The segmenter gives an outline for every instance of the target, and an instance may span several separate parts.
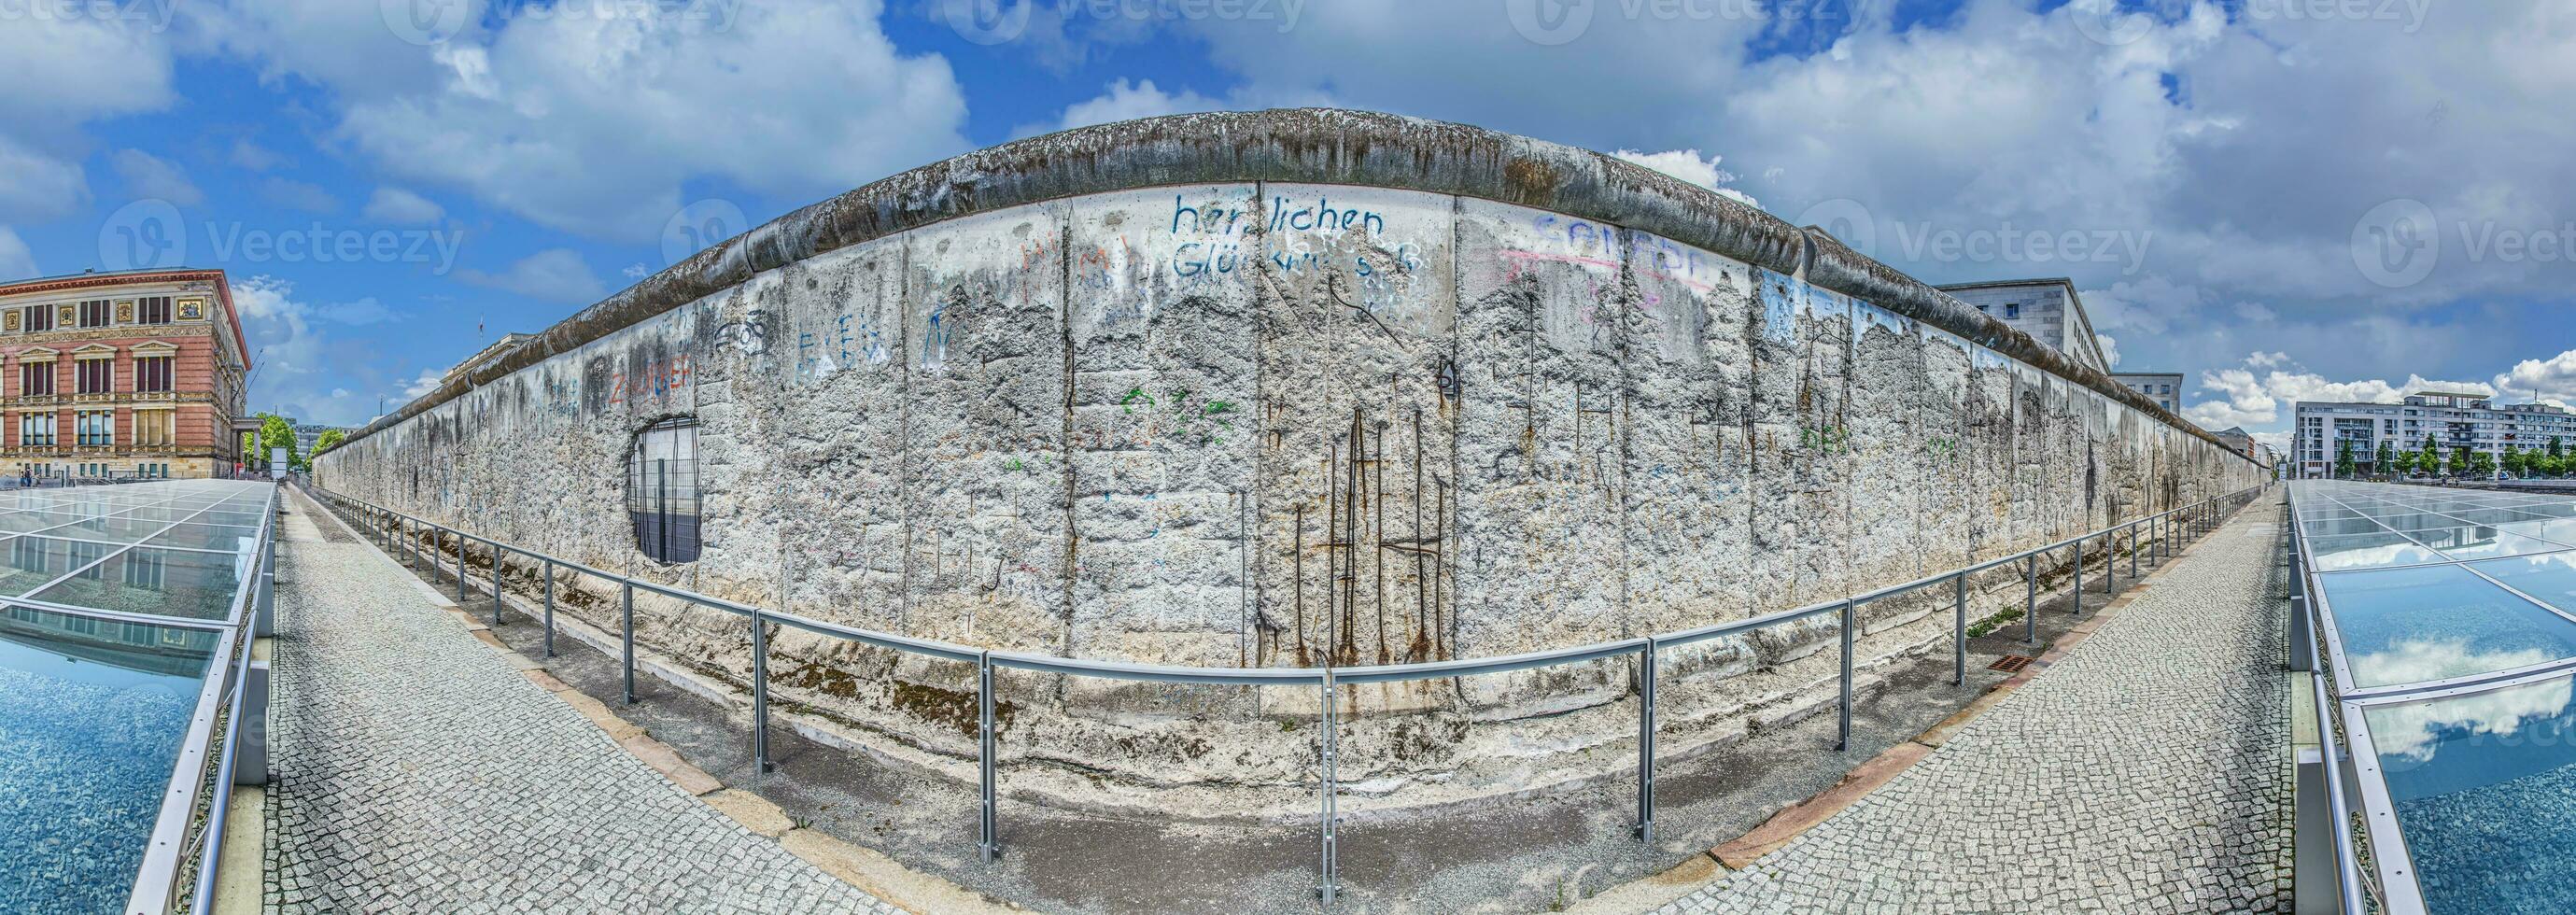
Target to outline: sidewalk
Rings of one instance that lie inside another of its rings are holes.
[[[463,912],[897,912],[755,833],[666,779],[462,627],[428,588],[339,525],[311,501],[291,491],[280,544],[267,846],[270,860],[263,907],[272,911]]]
[[[2053,666],[1971,721],[1888,783],[1784,846],[1662,908],[1674,913],[2069,911],[2144,912],[2287,911],[2290,836],[2287,684],[2278,562],[2280,498],[2260,500],[2172,564]]]

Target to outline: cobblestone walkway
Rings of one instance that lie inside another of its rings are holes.
[[[2061,661],[1963,727],[1942,748],[1793,842],[1667,906],[1662,912],[2187,912],[2288,910],[2290,770],[2283,614],[2274,583],[2279,512],[2278,498],[2257,502],[2164,573]]]
[[[438,608],[414,579],[296,495],[280,549],[268,849],[265,908],[285,912],[895,912],[699,802],[625,751],[573,709],[528,680]]]

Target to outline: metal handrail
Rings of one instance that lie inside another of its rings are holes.
[[[2304,646],[2294,639],[2293,650],[2306,652],[2294,669],[2305,669],[2310,675],[2327,817],[2330,822],[2338,909],[2341,915],[2360,915],[2371,910],[2366,903],[2360,867],[2360,856],[2352,833],[2350,800],[2347,795],[2345,766],[2354,756],[2346,731],[2336,727],[2338,700],[2333,683],[2338,677],[2329,641],[2332,630],[2327,621],[2326,601],[2322,599],[2322,582],[2310,556],[2295,489],[2289,503],[2292,623],[2304,628]]]
[[[1388,665],[1306,668],[1219,668],[1089,660],[988,649],[849,626],[750,605],[612,572],[471,533],[297,480],[300,488],[354,512],[394,550],[406,549],[424,560],[435,583],[444,549],[436,535],[455,537],[458,605],[463,608],[467,583],[467,543],[481,542],[494,558],[490,583],[495,621],[501,614],[500,554],[513,553],[545,565],[543,616],[547,655],[552,655],[555,568],[605,580],[621,589],[621,660],[625,702],[636,703],[632,595],[638,590],[750,618],[754,642],[754,763],[761,772],[773,769],[767,750],[766,624],[775,623],[868,645],[978,665],[978,765],[982,796],[980,854],[988,863],[998,851],[997,758],[992,679],[996,668],[1105,679],[1195,685],[1320,686],[1321,854],[1317,892],[1329,904],[1338,891],[1334,697],[1343,684],[1397,682],[1502,673],[1631,656],[1640,658],[1637,835],[1652,841],[1656,655],[1662,650],[1839,613],[1840,656],[1837,751],[1849,747],[1853,698],[1853,657],[1858,607],[1948,581],[1954,585],[1954,685],[1965,683],[1967,577],[2011,563],[2025,563],[2027,642],[2036,645],[2037,558],[2072,546],[2077,613],[2082,611],[2084,544],[2097,538],[2106,541],[2104,592],[2115,584],[2118,535],[2129,534],[2134,580],[2140,528],[2158,530],[2154,543],[2170,557],[2174,540],[2215,529],[2229,511],[2268,489],[2272,481],[1951,571],[1856,595],[1743,619],[1625,640],[1490,657]],[[432,534],[425,553],[415,533]]]

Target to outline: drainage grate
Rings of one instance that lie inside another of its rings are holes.
[[[2035,660],[2032,656],[2006,655],[1990,665],[1990,669],[2010,673],[2020,672]]]

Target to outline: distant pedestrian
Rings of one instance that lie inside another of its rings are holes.
[[[20,484],[21,488],[30,488],[33,484],[32,470],[30,466],[22,466],[22,472]]]

